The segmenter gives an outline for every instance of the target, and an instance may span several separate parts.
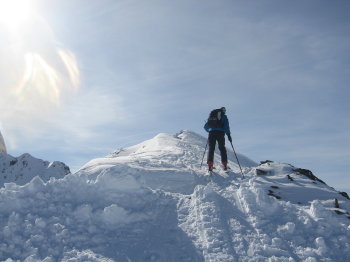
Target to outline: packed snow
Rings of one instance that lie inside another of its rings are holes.
[[[311,173],[288,164],[265,161],[259,165],[243,155],[238,155],[243,171],[243,177],[232,151],[228,151],[230,171],[226,173],[220,167],[220,154],[215,154],[215,173],[209,176],[204,165],[200,166],[206,142],[204,137],[189,131],[183,131],[175,135],[160,134],[152,139],[131,147],[119,149],[104,157],[92,160],[74,174],[68,174],[61,178],[45,180],[37,176],[24,185],[6,182],[0,192],[0,261],[16,261],[115,261],[119,262],[138,261],[210,262],[251,261],[350,261],[350,202],[347,195],[328,186]]]

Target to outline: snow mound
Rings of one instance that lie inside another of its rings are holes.
[[[88,175],[92,179],[102,172],[107,172],[112,173],[114,177],[118,174],[130,174],[144,186],[154,189],[160,189],[168,192],[188,194],[192,193],[196,185],[200,182],[201,178],[197,173],[202,171],[200,166],[206,143],[206,139],[199,135],[190,131],[181,131],[179,134],[173,135],[161,133],[151,139],[134,146],[119,149],[103,158],[98,158],[90,161],[76,173]],[[238,153],[240,164],[244,167],[253,167],[257,165],[255,162]],[[232,169],[238,172],[239,168],[233,153],[229,149],[228,154]],[[215,164],[220,167],[220,157],[216,151]],[[204,160],[203,167],[206,165]]]
[[[29,154],[24,154],[18,157],[13,157],[5,153],[0,153],[0,187],[4,186],[5,183],[15,183],[19,185],[24,185],[37,176],[41,178],[45,182],[52,178],[61,178],[70,173],[69,167],[63,163],[58,161],[52,162],[45,161],[33,157]]]
[[[229,261],[350,261],[350,202],[346,197],[324,183],[305,175],[298,169],[290,165],[270,161],[260,165],[239,154],[239,158],[243,168],[244,178],[240,173],[232,152],[228,152],[232,170],[227,173],[220,169],[219,162],[214,162],[217,168],[212,176],[208,176],[205,168],[200,166],[206,139],[190,131],[183,131],[176,135],[160,134],[152,139],[131,147],[120,149],[104,157],[92,160],[75,173],[56,180],[43,181],[39,176],[24,185],[8,184],[0,190],[0,260],[15,261],[170,261],[178,262]],[[214,160],[220,161],[217,153]]]

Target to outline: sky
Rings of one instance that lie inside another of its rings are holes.
[[[0,0],[0,128],[9,154],[16,156],[26,153],[50,161],[64,161],[74,172],[93,158],[104,156],[117,149],[139,143],[163,132],[173,134],[185,129],[207,136],[203,126],[211,109],[226,106],[235,150],[258,162],[268,159],[312,170],[314,174],[338,190],[350,193],[350,116],[350,16],[350,2],[345,0],[312,0],[306,1],[254,0],[250,1],[226,0],[147,0]]]

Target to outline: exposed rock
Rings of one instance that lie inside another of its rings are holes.
[[[256,169],[256,174],[259,175],[267,175],[269,172],[265,170],[260,169]]]
[[[277,199],[281,199],[281,197],[275,194],[274,191],[270,190],[267,191],[269,191],[268,195],[271,196],[275,197]]]
[[[350,200],[350,199],[349,195],[345,192],[339,192],[339,194]]]
[[[340,208],[339,204],[338,199],[335,199],[335,208]]]
[[[311,180],[320,182],[324,184],[326,184],[325,182],[315,176],[310,170],[307,169],[297,168],[292,169],[299,174],[302,175],[303,175],[311,179]]]
[[[287,175],[287,177],[290,181],[294,181],[294,179],[289,175]]]
[[[267,164],[275,162],[270,160],[266,160],[264,161],[260,161],[261,166],[263,164]]]

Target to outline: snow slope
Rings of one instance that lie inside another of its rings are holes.
[[[215,162],[217,172],[210,178],[200,164],[207,139],[189,131],[184,131],[176,135],[160,134],[152,139],[131,147],[118,150],[105,157],[92,160],[80,169],[77,173],[68,175],[61,179],[52,179],[46,182],[37,177],[26,185],[6,184],[0,191],[0,260],[15,261],[172,261],[316,261],[350,261],[350,221],[349,217],[350,201],[344,196],[304,170],[296,168],[288,164],[269,162],[259,165],[239,154],[239,158],[243,167],[244,177],[240,175],[233,153],[229,151],[230,164],[232,171],[227,174],[220,169],[219,162]],[[214,160],[220,160],[217,153]]]
[[[16,158],[9,155],[5,153],[0,153],[0,187],[4,187],[4,183],[8,183],[13,182],[19,185],[23,185],[27,183],[32,180],[35,176],[39,176],[43,181],[47,181],[51,178],[61,178],[70,173],[70,169],[64,163],[57,161],[50,163],[50,162],[39,159],[33,157],[29,154],[24,154]]]

